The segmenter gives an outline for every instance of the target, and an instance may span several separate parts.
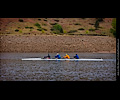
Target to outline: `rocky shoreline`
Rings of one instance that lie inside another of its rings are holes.
[[[45,35],[41,36],[39,35],[33,36],[25,35],[27,36],[19,35],[1,35],[0,38],[0,52],[16,52],[20,53],[27,52],[60,52],[83,52],[100,53],[116,53],[116,38],[111,37],[107,36],[61,36]]]

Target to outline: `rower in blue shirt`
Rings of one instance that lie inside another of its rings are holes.
[[[55,57],[57,59],[61,59],[60,54],[58,52]]]
[[[74,56],[75,59],[79,59],[79,57],[76,53],[76,56]]]

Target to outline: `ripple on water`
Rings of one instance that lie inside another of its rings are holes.
[[[0,72],[1,70],[0,76],[1,74],[0,80],[7,81],[115,81],[116,79],[116,62],[114,61],[93,62],[88,62],[80,61],[76,62],[74,61],[70,62],[66,61],[23,61],[16,59],[2,59],[1,61]],[[86,55],[86,57],[88,56],[90,55]],[[80,55],[83,56],[84,58],[84,55]],[[109,58],[108,54],[107,57]],[[22,54],[21,57],[23,56]],[[25,55],[24,56],[25,58]],[[93,55],[92,56],[93,58]],[[105,58],[105,55],[104,56]],[[110,57],[111,59],[111,56]]]

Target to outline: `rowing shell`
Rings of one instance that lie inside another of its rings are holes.
[[[103,61],[103,59],[48,59],[36,58],[24,58],[20,60],[36,60],[49,61],[59,61],[57,60],[63,61],[67,61],[65,60],[72,61]]]

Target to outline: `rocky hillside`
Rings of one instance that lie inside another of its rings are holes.
[[[21,36],[17,35],[19,36],[13,35],[1,35],[0,40],[1,41],[0,48],[0,52],[39,52],[69,52],[80,52],[103,53],[115,53],[116,51],[116,39],[112,37],[106,36],[61,36],[63,35],[57,36],[47,35],[39,36],[40,35],[33,36],[31,35],[27,36],[25,35]]]
[[[110,30],[111,26],[112,27],[111,23],[113,18],[104,18],[102,22],[101,20],[99,23],[99,26],[96,30],[95,27],[95,23],[97,19],[98,18],[0,18],[0,34],[4,35],[3,34],[7,35],[11,34],[24,35],[54,35],[58,34],[59,36],[59,33],[57,33],[53,30],[52,29],[54,25],[58,24],[62,26],[63,31],[62,35],[94,35],[92,36],[97,35],[109,36],[111,35]],[[37,25],[38,23],[38,27]]]

